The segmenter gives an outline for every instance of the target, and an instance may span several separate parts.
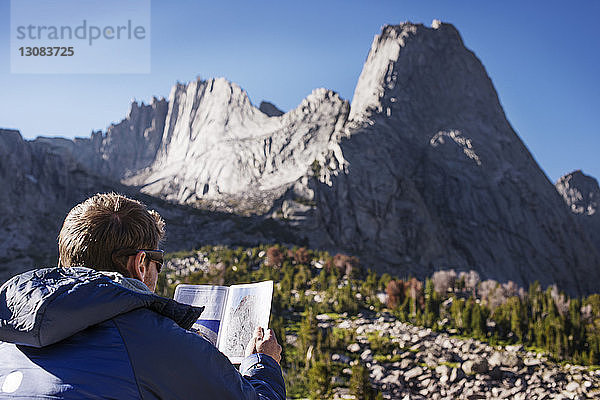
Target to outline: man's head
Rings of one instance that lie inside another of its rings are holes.
[[[84,266],[98,270],[115,271],[127,276],[141,280],[153,291],[156,285],[157,265],[152,266],[153,254],[137,250],[155,250],[164,235],[164,222],[158,213],[148,209],[140,202],[115,193],[107,193],[95,195],[74,207],[67,216],[58,237],[60,264],[64,267]]]

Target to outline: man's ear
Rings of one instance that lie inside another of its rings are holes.
[[[148,266],[146,264],[146,253],[142,251],[133,256],[130,256],[128,260],[127,268],[131,277],[139,280],[143,282],[146,274],[147,274],[147,270]]]

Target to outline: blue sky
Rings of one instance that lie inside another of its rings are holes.
[[[206,78],[223,76],[243,87],[256,105],[265,98],[285,110],[296,107],[314,88],[323,87],[337,91],[343,98],[351,100],[354,88],[373,38],[384,24],[394,24],[407,20],[429,24],[435,18],[454,24],[459,30],[467,47],[474,51],[483,63],[497,90],[509,120],[551,180],[578,168],[600,179],[599,145],[600,79],[597,72],[600,61],[600,36],[597,31],[600,2],[529,1],[355,1],[351,0],[289,1],[152,1],[151,48],[151,74],[39,74],[11,74],[9,56],[10,0],[0,0],[0,127],[19,129],[27,139],[39,136],[88,136],[92,130],[101,130],[125,117],[132,98],[148,102],[153,96],[167,96],[174,82],[187,82],[199,76]]]

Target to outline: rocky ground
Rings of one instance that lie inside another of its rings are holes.
[[[533,399],[583,399],[600,398],[600,370],[595,371],[588,367],[566,364],[562,365],[551,361],[547,354],[529,351],[519,345],[507,346],[492,346],[477,340],[460,338],[401,322],[387,312],[365,311],[357,315],[321,314],[316,317],[320,328],[331,332],[336,329],[347,332],[345,351],[332,354],[332,362],[341,366],[342,374],[333,378],[334,399],[354,399],[347,388],[353,365],[360,362],[368,368],[373,386],[387,399]],[[200,270],[207,272],[221,264],[212,265],[208,253],[197,252],[191,256],[169,260],[166,267],[177,272],[169,279],[169,283]],[[304,295],[311,296],[317,302],[322,301],[319,293],[307,290]],[[286,337],[287,345],[294,345],[298,336],[291,334]]]
[[[476,340],[454,338],[447,334],[434,332],[429,329],[416,327],[396,320],[388,314],[367,316],[360,314],[356,319],[343,318],[333,319],[326,315],[318,316],[320,327],[346,329],[356,331],[355,341],[348,346],[346,354],[332,354],[332,361],[349,364],[343,374],[349,374],[351,365],[362,361],[369,369],[373,385],[388,399],[540,399],[577,399],[600,398],[600,371],[593,371],[585,367],[566,364],[562,365],[551,362],[544,354],[527,351],[521,346],[491,346]],[[372,339],[375,335],[394,344],[391,354],[376,354],[371,347]],[[353,398],[346,389],[337,389],[335,398]]]

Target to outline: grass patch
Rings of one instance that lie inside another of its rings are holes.
[[[538,353],[545,354],[549,353],[548,352],[548,351],[542,348],[534,346],[528,346],[523,348],[527,351]]]
[[[451,362],[445,361],[440,363],[439,364],[439,365],[443,365],[447,366],[451,368],[458,368],[460,367],[460,363],[456,362]]]
[[[402,360],[402,356],[400,354],[394,355],[389,354],[387,355],[379,355],[379,354],[374,356],[374,359],[379,362],[386,363],[391,363],[398,362]]]

